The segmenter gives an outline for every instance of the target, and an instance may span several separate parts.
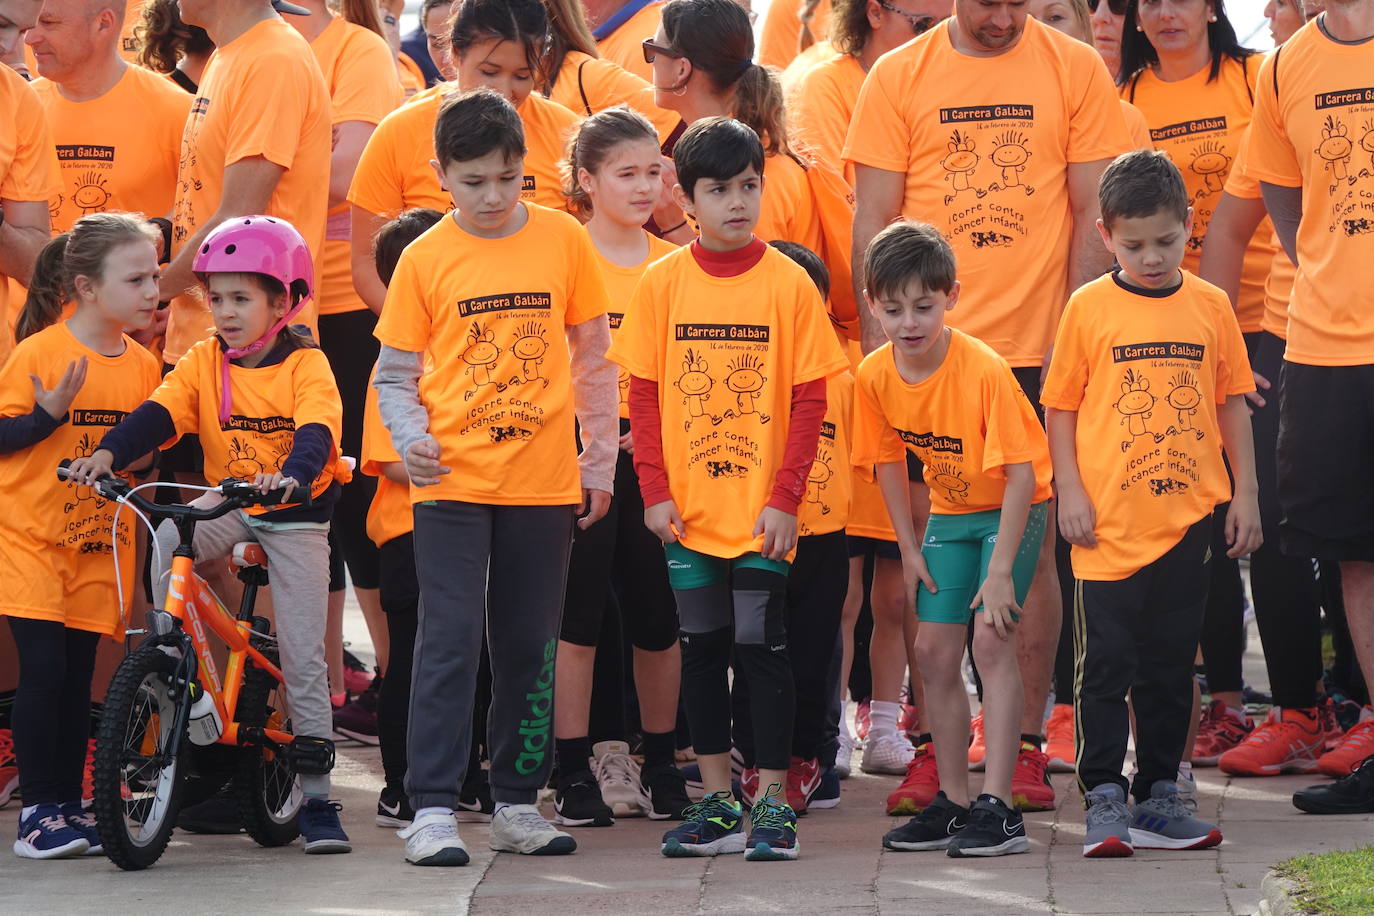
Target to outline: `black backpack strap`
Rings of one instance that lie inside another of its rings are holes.
[[[578,86],[579,92],[585,112],[589,116],[593,114],[586,92],[583,80],[583,70],[591,58],[587,58],[579,64],[577,72]]]

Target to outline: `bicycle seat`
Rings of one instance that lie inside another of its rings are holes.
[[[232,553],[232,562],[235,567],[240,569],[252,567],[260,567],[264,569],[268,568],[268,559],[265,551],[259,543],[253,542],[239,542],[234,545]]]

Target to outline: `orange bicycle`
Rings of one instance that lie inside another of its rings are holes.
[[[166,849],[184,797],[187,778],[197,768],[207,771],[199,795],[209,795],[231,776],[236,803],[247,833],[262,846],[283,846],[298,837],[297,815],[304,798],[296,775],[327,774],[334,764],[334,744],[326,739],[293,735],[282,677],[268,619],[253,614],[258,588],[268,584],[267,558],[259,544],[247,542],[235,546],[232,560],[245,587],[238,615],[232,615],[194,568],[193,536],[198,522],[214,519],[245,506],[279,504],[282,491],[260,492],[248,482],[228,478],[212,489],[225,498],[213,507],[156,504],[142,498],[123,480],[107,476],[95,483],[98,496],[134,507],[148,519],[172,519],[180,541],[173,555],[165,606],[148,611],[147,639],[119,665],[108,689],[97,729],[93,780],[94,810],[105,852],[122,870],[139,870],[154,864]],[[229,648],[222,678],[212,650],[210,632]],[[292,502],[309,505],[309,490],[296,489]],[[65,466],[57,474],[66,480]]]

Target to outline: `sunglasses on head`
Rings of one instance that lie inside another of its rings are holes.
[[[1124,16],[1129,8],[1130,0],[1108,0],[1108,7],[1112,14],[1119,16]],[[1088,0],[1088,5],[1091,11],[1095,13],[1098,9],[1101,0]]]
[[[641,43],[643,58],[647,64],[652,64],[656,56],[660,54],[671,59],[683,59],[686,55],[671,48],[656,44],[653,38],[646,38]]]
[[[906,19],[917,36],[925,33],[938,21],[936,17],[920,14],[915,14],[901,9],[884,0],[875,0],[882,9],[896,14]]]

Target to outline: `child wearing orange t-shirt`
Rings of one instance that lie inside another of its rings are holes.
[[[611,496],[616,441],[614,368],[603,358],[610,341],[605,288],[590,241],[574,217],[520,199],[525,147],[521,118],[507,99],[485,88],[446,100],[434,127],[435,165],[456,209],[405,249],[397,266],[376,331],[382,346],[375,382],[383,421],[411,480],[417,571],[424,608],[417,635],[411,698],[406,785],[416,817],[402,833],[410,863],[457,866],[469,861],[453,816],[468,761],[471,720],[484,628],[488,636],[493,684],[489,733],[494,810],[490,842],[496,850],[545,855],[571,853],[577,843],[543,819],[534,803],[551,769],[554,662],[573,524],[585,530],[604,515]],[[574,407],[584,448],[579,460],[575,450]]]
[[[665,544],[668,572],[680,614],[684,700],[707,797],[688,811],[686,823],[663,836],[662,853],[671,857],[747,852],[751,860],[796,858],[796,813],[781,797],[790,760],[794,692],[784,618],[788,569],[797,542],[797,520],[826,407],[825,379],[848,368],[815,288],[803,269],[754,236],[763,190],[764,149],[755,131],[732,118],[712,117],[693,123],[676,146],[677,199],[700,224],[701,239],[654,263],[645,271],[609,355],[630,373],[630,416],[646,524]],[[731,796],[729,667],[732,661],[750,682],[760,793],[753,806],[748,840],[741,831],[742,811]]]
[[[1018,730],[1022,696],[1015,627],[1032,581],[1045,529],[1051,477],[1048,448],[1035,412],[1004,358],[976,338],[944,326],[944,316],[960,298],[953,252],[947,240],[930,224],[898,222],[876,235],[865,252],[866,299],[890,343],[872,352],[859,367],[856,384],[854,465],[873,467],[902,551],[907,593],[920,621],[915,645],[939,779],[939,792],[908,824],[886,833],[884,847],[904,851],[946,849],[951,857],[984,857],[1026,852],[1029,846],[1024,823],[1012,797],[1012,777],[1019,749]],[[974,627],[973,652],[985,685],[983,716],[987,746],[984,791],[970,807],[966,765],[969,729],[961,667],[970,618],[981,609],[983,625]],[[932,508],[924,534],[918,538],[912,518],[906,463],[908,449],[921,460]]]
[[[19,341],[0,374],[0,485],[6,495],[6,510],[0,518],[0,566],[5,584],[0,614],[7,617],[19,658],[19,679],[11,717],[23,804],[14,849],[19,857],[47,859],[100,852],[101,843],[94,818],[82,808],[82,776],[89,734],[92,679],[99,636],[124,637],[119,611],[128,604],[136,577],[133,520],[126,515],[112,533],[114,506],[97,498],[89,487],[59,482],[54,473],[60,461],[88,454],[102,433],[142,402],[158,383],[158,360],[124,334],[124,328],[145,329],[152,320],[158,297],[157,232],[137,217],[105,212],[86,216],[48,243],[38,257],[16,332]],[[67,301],[76,303],[70,318],[60,322]],[[111,549],[117,550],[119,566],[111,568]]]
[[[1224,523],[1229,556],[1239,557],[1262,544],[1251,428],[1243,394],[1255,390],[1239,325],[1225,293],[1179,269],[1193,225],[1184,178],[1163,152],[1139,151],[1120,156],[1105,170],[1098,193],[1102,215],[1097,227],[1120,269],[1080,288],[1066,306],[1042,394],[1059,495],[1059,525],[1071,545],[1076,588],[1078,775],[1088,808],[1085,857],[1131,856],[1134,848],[1194,849],[1218,845],[1223,837],[1215,826],[1193,817],[1178,797],[1176,781],[1193,709],[1192,668],[1207,598],[1213,509],[1231,498]],[[1127,693],[1133,698],[1138,774],[1129,788],[1137,804],[1126,807],[1127,780],[1121,775],[1128,734]],[[1219,445],[1223,446],[1235,481],[1233,493]]]

